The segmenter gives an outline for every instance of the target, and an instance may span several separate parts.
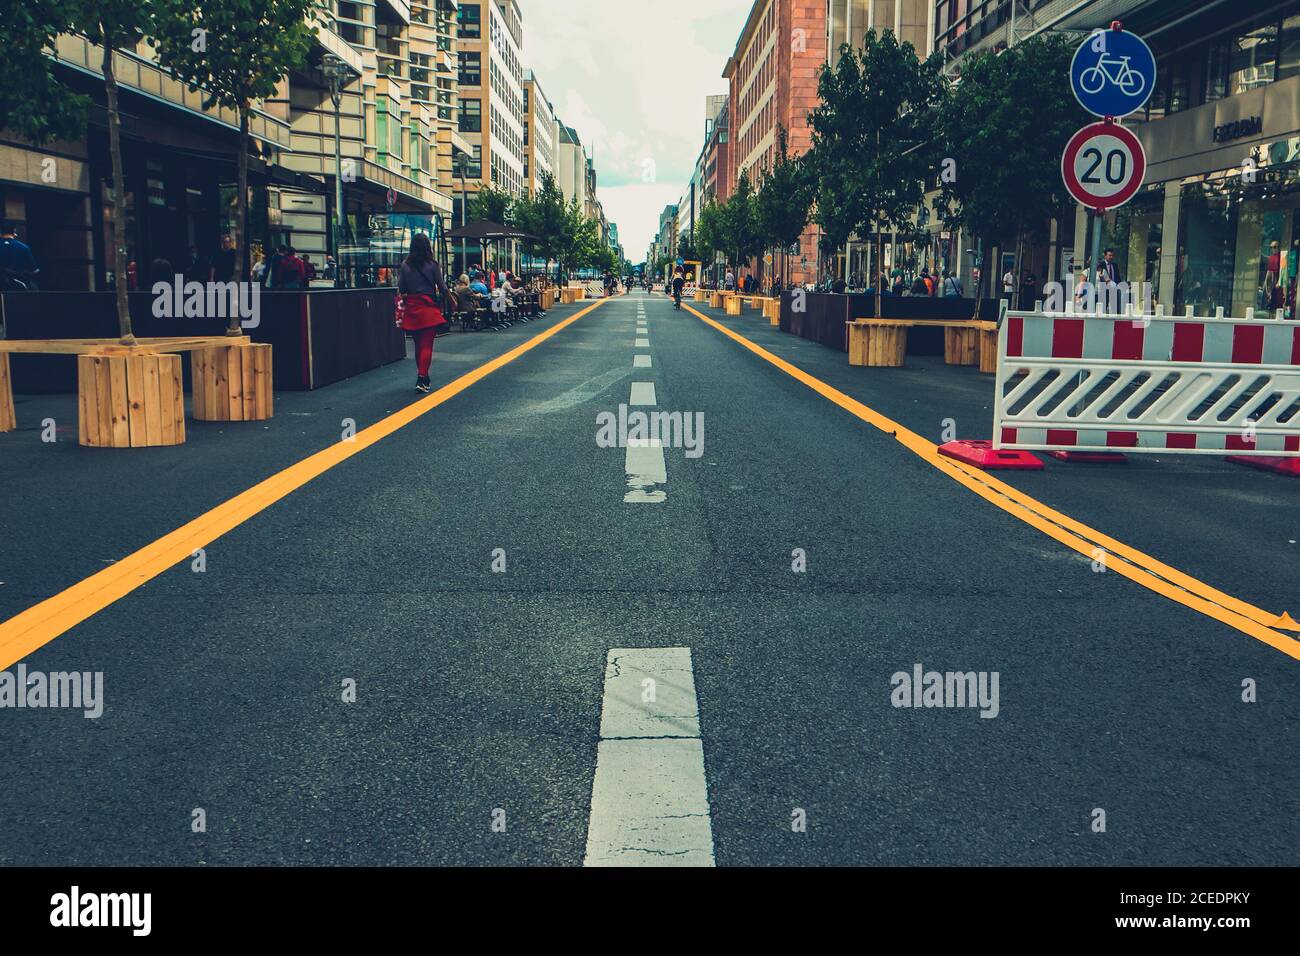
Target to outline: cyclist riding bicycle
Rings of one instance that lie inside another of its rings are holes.
[[[684,274],[681,268],[677,268],[672,281],[672,292],[674,300],[675,309],[680,310],[682,298],[682,293],[685,282]]]

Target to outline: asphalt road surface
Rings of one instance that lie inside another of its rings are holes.
[[[22,430],[0,437],[0,650],[18,631],[14,616],[133,556],[261,482],[289,474],[302,485],[279,496],[266,488],[199,555],[85,599],[95,610],[22,658],[28,672],[102,672],[103,715],[91,720],[75,709],[0,709],[0,864],[794,864],[1296,865],[1300,858],[1300,662],[1291,654],[1094,562],[984,497],[695,314],[659,296],[637,294],[566,308],[504,333],[441,337],[432,375],[438,388],[553,331],[473,383],[421,398],[408,361],[313,394],[281,394],[271,423],[190,426],[186,446],[118,454],[77,447],[73,397],[19,399]],[[1135,459],[1117,468],[1060,464],[1005,480],[1042,503],[1254,606],[1297,614],[1298,482],[1208,459]],[[935,443],[950,417],[963,437],[988,438],[992,377],[921,358],[901,370],[850,369],[842,354],[779,332],[750,312],[735,319],[704,309],[710,319]],[[607,447],[622,412],[680,412],[690,432]],[[973,698],[929,707],[909,682],[916,671],[972,675]],[[58,420],[59,442],[42,443],[35,421]],[[300,467],[312,454],[342,450],[337,460]]]

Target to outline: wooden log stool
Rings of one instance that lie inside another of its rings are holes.
[[[11,431],[16,428],[16,418],[12,394],[12,381],[10,373],[9,354],[0,352],[0,433]]]
[[[231,421],[261,421],[270,419],[273,413],[272,348],[269,344],[246,343],[224,347],[220,346],[194,350],[192,357],[193,417],[200,421],[226,422]]]
[[[945,347],[945,362],[950,365],[971,366],[978,365],[980,361],[980,330],[972,327],[946,327],[944,331]]]
[[[147,352],[134,349],[78,355],[79,441],[84,447],[131,448],[179,445],[185,442],[185,414],[181,359],[179,355]]]
[[[904,321],[873,320],[849,322],[849,363],[853,366],[878,367],[902,367],[905,363],[907,332],[910,324]]]

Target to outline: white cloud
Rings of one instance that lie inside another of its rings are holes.
[[[594,151],[599,184],[598,194],[611,221],[617,222],[627,258],[638,261],[656,232],[662,207],[681,198],[703,144],[705,97],[727,91],[721,74],[752,5],[752,0],[655,0],[644,4],[627,0],[519,0],[524,22],[524,63],[534,72],[562,122],[576,130],[589,152]],[[648,160],[652,162],[656,182],[643,183]]]

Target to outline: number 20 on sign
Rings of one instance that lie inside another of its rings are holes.
[[[1146,157],[1141,143],[1131,131],[1112,121],[1093,123],[1077,131],[1069,142],[1062,156],[1062,176],[1067,189],[1078,202],[1093,210],[1106,210],[1124,205],[1138,192],[1146,175]]]

